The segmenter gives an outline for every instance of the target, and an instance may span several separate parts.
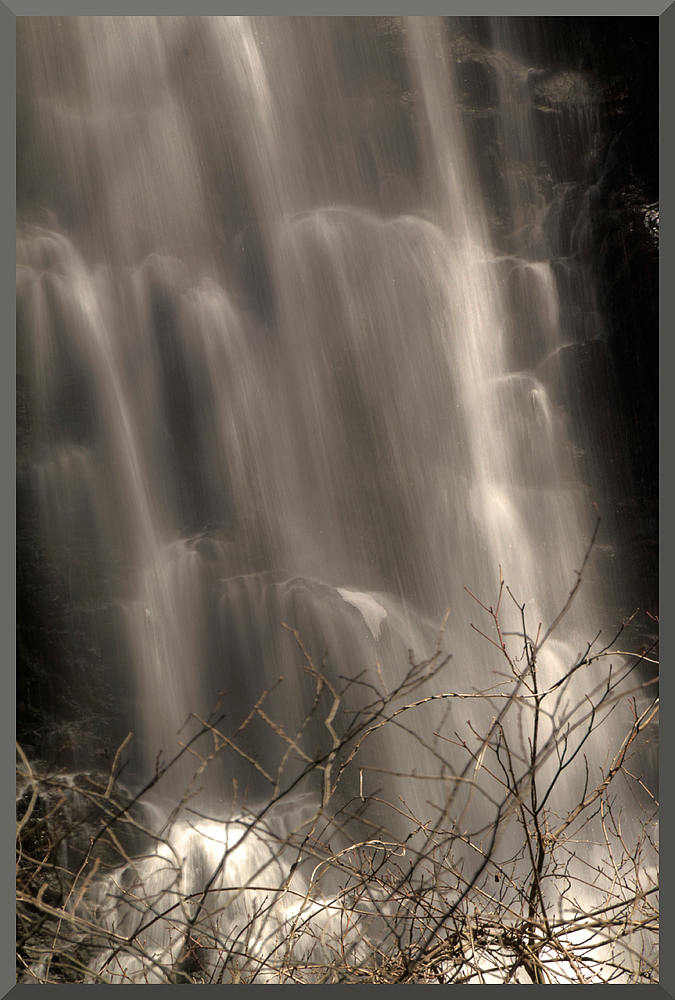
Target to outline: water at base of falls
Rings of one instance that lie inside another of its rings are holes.
[[[117,872],[111,886],[100,887],[95,914],[96,923],[125,940],[142,934],[142,945],[136,957],[113,947],[98,954],[93,971],[101,982],[162,983],[175,970],[194,972],[211,982],[237,982],[249,977],[258,983],[293,982],[293,968],[302,968],[304,981],[312,981],[312,971],[330,967],[339,951],[346,952],[352,965],[370,959],[362,930],[343,898],[327,898],[317,891],[316,880],[295,871],[289,840],[291,826],[302,832],[301,814],[314,815],[310,805],[296,799],[286,804],[287,816],[263,819],[241,816],[218,822],[196,819],[176,824],[152,856],[137,860]],[[162,914],[158,920],[147,920],[152,913]],[[313,869],[321,868],[321,861],[315,859]]]
[[[399,929],[407,879],[439,879],[432,910],[507,870],[529,888],[500,897],[504,909],[536,906],[518,802],[525,798],[549,835],[606,775],[634,721],[625,697],[633,691],[639,717],[649,703],[648,672],[594,639],[612,616],[596,551],[584,562],[594,528],[589,506],[602,483],[581,483],[570,442],[574,421],[559,385],[565,351],[603,336],[593,283],[575,249],[585,222],[597,107],[581,73],[568,96],[586,166],[557,188],[534,171],[545,152],[523,106],[530,77],[497,30],[492,55],[452,21],[431,19],[265,18],[27,18],[20,31],[19,151],[22,162],[17,287],[20,431],[19,498],[30,630],[54,635],[32,655],[49,674],[53,703],[50,753],[64,731],[74,744],[70,765],[86,771],[105,752],[138,801],[114,821],[142,836],[141,852],[73,892],[98,945],[89,949],[90,974],[108,982],[248,981],[291,982],[302,965],[306,982],[337,963],[375,968]],[[490,156],[481,150],[482,118],[455,72],[472,44],[470,61],[491,79]],[[640,844],[650,797],[642,758],[620,806],[624,836]],[[587,841],[581,866],[597,865],[621,839],[606,813],[574,833]],[[588,881],[569,856],[548,891],[550,905]],[[438,919],[432,912],[407,938],[424,943]],[[90,792],[99,804],[113,801],[111,785]],[[529,795],[534,770],[546,813]],[[581,207],[578,219],[564,223],[570,201]],[[567,607],[583,566],[582,591]]]

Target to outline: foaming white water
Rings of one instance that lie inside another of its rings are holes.
[[[330,965],[363,964],[373,953],[345,900],[321,894],[320,869],[327,867],[317,858],[310,869],[309,878],[296,869],[300,855],[290,845],[289,834],[307,832],[297,820],[309,806],[294,800],[287,804],[295,830],[280,836],[279,825],[252,816],[236,816],[220,821],[195,818],[174,823],[148,857],[137,858],[116,872],[98,888],[97,898],[90,902],[97,925],[110,936],[112,947],[97,954],[93,970],[98,982],[126,984],[181,982],[181,972],[196,973],[210,983],[292,983],[300,971],[303,982],[312,982],[312,966],[322,978]]]
[[[347,590],[343,588],[336,588],[338,594],[349,604],[357,608],[362,615],[374,639],[379,639],[381,622],[386,618],[387,613],[383,606],[371,595]]]

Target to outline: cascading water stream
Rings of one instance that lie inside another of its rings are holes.
[[[23,434],[19,455],[20,496],[43,597],[39,612],[49,628],[52,600],[98,651],[117,718],[106,737],[119,739],[133,729],[127,780],[140,787],[217,710],[238,745],[227,744],[191,786],[205,822],[178,825],[159,859],[185,851],[191,892],[224,845],[248,842],[251,866],[270,865],[268,841],[242,834],[242,812],[299,781],[310,745],[322,754],[370,697],[363,678],[393,690],[406,676],[409,649],[418,660],[433,654],[445,607],[451,609],[442,643],[453,660],[425,690],[427,694],[493,688],[501,657],[471,628],[478,609],[466,589],[491,606],[503,574],[534,632],[555,620],[577,578],[592,531],[587,487],[580,484],[560,402],[545,377],[558,353],[574,339],[568,319],[576,307],[600,321],[592,280],[564,285],[557,199],[546,202],[533,165],[547,156],[528,114],[529,75],[498,20],[490,61],[505,224],[496,227],[490,169],[469,122],[459,65],[467,36],[462,21],[421,17],[394,19],[191,17],[23,18],[19,50],[19,394]],[[413,732],[378,733],[357,761],[367,791],[406,806],[378,817],[402,841],[409,835],[406,809],[426,821],[444,811],[451,771],[425,781],[441,750],[454,762],[447,741],[463,725],[435,702],[413,717]],[[596,578],[539,655],[540,686],[551,687],[594,637],[599,623],[588,614],[615,598]],[[187,752],[149,795],[159,833],[189,786],[197,764]],[[336,717],[317,714],[316,676],[307,673],[296,637],[281,624],[290,625],[335,688],[350,680]],[[493,803],[466,792],[454,802],[467,831],[490,826]],[[325,793],[325,769],[297,787],[297,809]],[[472,701],[472,728],[484,734],[495,721],[495,703]],[[581,702],[602,678],[588,666],[569,692]],[[597,741],[584,751],[594,781],[607,760],[607,746]],[[571,768],[556,806],[573,805],[582,773]],[[145,873],[148,895],[174,892],[159,867]],[[357,794],[356,769],[336,793],[334,811]],[[518,633],[521,612],[504,600],[502,631]],[[289,875],[275,857],[265,874],[270,890]],[[89,767],[97,747],[83,738],[76,766]],[[168,930],[154,953],[161,958],[177,947]],[[203,758],[215,745],[209,733],[194,745]],[[83,692],[76,713],[97,712]],[[620,721],[607,724],[616,742],[624,736]],[[134,918],[116,901],[119,926]],[[589,108],[578,141],[588,141]],[[264,714],[251,711],[265,691]]]

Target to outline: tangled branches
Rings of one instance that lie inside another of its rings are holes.
[[[228,730],[223,713],[191,718],[195,729],[145,787],[132,796],[117,777],[127,744],[121,746],[109,774],[63,775],[32,763],[18,747],[17,894],[17,976],[23,983],[371,983],[653,983],[657,981],[657,803],[643,769],[659,706],[643,669],[650,652],[634,656],[594,642],[570,661],[553,636],[562,614],[546,632],[531,636],[526,612],[501,579],[495,607],[476,601],[491,628],[475,627],[504,664],[488,690],[445,691],[441,640],[430,658],[410,665],[396,687],[387,691],[381,671],[336,682],[312,656],[295,630],[299,664],[314,688],[313,704],[301,725],[291,730],[269,712],[266,692],[237,727]],[[270,786],[267,799],[253,802],[236,786],[226,811],[199,798],[200,779],[220,761],[224,748],[256,769]],[[158,782],[186,755],[194,759],[194,779],[171,809],[158,810],[151,797]],[[253,718],[263,721],[280,748],[275,772],[262,764],[242,738]],[[427,774],[376,753],[384,733],[389,747],[413,743]],[[482,704],[486,725],[450,723],[449,704]],[[507,634],[502,627],[504,601],[511,601],[521,625]],[[318,751],[310,742],[318,721],[325,736]],[[394,791],[425,788],[409,798]]]

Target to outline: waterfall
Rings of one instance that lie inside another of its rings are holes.
[[[578,579],[594,529],[593,504],[603,505],[602,448],[573,406],[562,358],[607,336],[588,252],[590,206],[597,179],[600,98],[582,70],[564,77],[529,67],[504,19],[489,20],[490,44],[478,41],[470,18],[24,17],[18,27],[18,309],[20,537],[30,628],[66,636],[39,649],[52,708],[37,700],[52,727],[44,745],[55,756],[65,732],[76,746],[68,765],[86,769],[133,731],[125,752],[128,787],[153,786],[146,799],[158,833],[176,822],[169,852],[186,853],[194,893],[203,868],[242,839],[246,814],[291,787],[298,814],[323,801],[327,822],[365,791],[380,799],[371,816],[401,842],[445,812],[452,774],[465,773],[465,753],[450,746],[489,730],[499,709],[491,698],[445,704],[442,694],[498,690],[506,670],[499,649],[478,634],[491,624],[475,599],[495,607],[502,578],[517,600],[501,599],[503,636],[521,633],[524,614],[533,644],[555,623]],[[539,689],[551,689],[615,615],[627,566],[610,571],[596,548],[584,570],[581,593],[541,650],[537,664]],[[306,775],[308,760],[326,754],[379,691],[405,686],[410,664],[433,658],[438,642],[438,672],[433,668],[405,727],[375,733],[327,803],[325,766]],[[624,737],[627,716],[616,711],[561,782],[555,808],[573,808],[586,768],[595,782]],[[577,158],[556,182],[553,146],[535,119],[533,98],[545,89],[551,115],[559,101]],[[544,741],[604,681],[605,660],[580,668],[541,734]],[[460,833],[489,828],[498,787],[485,775],[484,795],[454,790]],[[258,830],[246,872],[262,864],[270,891],[289,871]],[[204,820],[181,826],[173,812],[185,794]],[[178,947],[168,931],[153,954],[162,961]],[[151,869],[147,893],[175,891]],[[113,907],[120,928],[133,919],[119,900]],[[187,743],[191,748],[164,774],[161,768]],[[509,736],[525,749],[521,719]],[[329,694],[344,690],[333,716]],[[611,546],[612,518],[600,537]]]

